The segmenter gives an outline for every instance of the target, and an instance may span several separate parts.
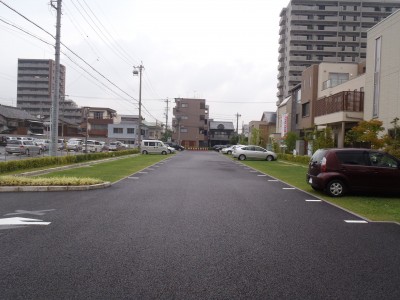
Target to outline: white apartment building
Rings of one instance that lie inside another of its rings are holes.
[[[396,118],[400,118],[400,41],[399,37],[400,27],[400,10],[372,28],[368,32],[366,87],[365,88],[365,97],[364,120],[378,119],[383,122],[383,127],[387,130],[393,127],[392,121]]]
[[[278,81],[277,88],[278,106],[290,94],[290,90],[301,82],[302,72],[309,66],[323,62],[334,62],[357,63],[366,59],[367,37],[367,30],[400,8],[400,0],[361,0],[326,0],[322,1],[312,0],[291,0],[287,7],[281,11],[280,28],[278,68]]]

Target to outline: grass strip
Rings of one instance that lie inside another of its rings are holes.
[[[298,164],[280,160],[271,162],[263,161],[243,161],[243,163],[255,169],[272,176],[289,184],[316,196],[326,201],[337,205],[373,221],[387,221],[400,222],[400,197],[381,195],[361,194],[350,194],[350,195],[338,198],[332,198],[323,193],[318,191],[314,191],[308,183],[306,183],[306,174],[308,169],[307,165]]]
[[[93,178],[109,182],[115,182],[147,167],[167,158],[165,155],[139,155],[138,156],[126,158],[122,158],[118,160],[95,164],[96,165],[86,166],[60,171],[56,171],[48,174],[37,176],[37,178],[71,177],[82,178]]]

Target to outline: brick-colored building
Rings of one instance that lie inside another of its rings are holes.
[[[208,147],[208,124],[209,114],[205,99],[175,98],[175,106],[173,109],[173,118],[172,122],[173,130],[172,139],[177,143],[182,145],[187,148]]]

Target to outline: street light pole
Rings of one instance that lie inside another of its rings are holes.
[[[141,142],[141,122],[142,118],[141,113],[141,99],[142,81],[142,70],[144,69],[144,65],[140,65],[136,67],[134,65],[133,75],[135,76],[139,74],[139,113],[138,132],[138,146],[140,150]],[[139,71],[136,70],[139,69]]]

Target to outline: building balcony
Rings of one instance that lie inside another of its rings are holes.
[[[347,112],[361,113],[361,117],[362,119],[364,104],[364,92],[348,91],[344,91],[320,99],[315,102],[315,117],[326,116],[332,114]],[[343,117],[340,113],[339,119]]]
[[[96,125],[109,124],[113,124],[113,119],[94,119],[90,118],[87,120],[89,124]]]
[[[279,54],[280,53],[284,52],[285,48],[285,45],[283,44],[281,44],[278,49]]]
[[[284,63],[282,62],[281,61],[278,65],[278,70],[283,70],[284,68]]]

